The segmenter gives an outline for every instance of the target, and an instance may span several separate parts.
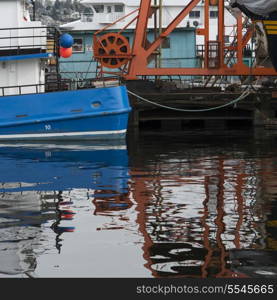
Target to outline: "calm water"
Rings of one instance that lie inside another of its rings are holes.
[[[0,277],[237,277],[258,277],[277,278],[277,132],[255,132],[250,129],[243,131],[214,132],[205,131],[161,132],[142,132],[138,134],[131,133],[126,144],[110,144],[0,145]]]

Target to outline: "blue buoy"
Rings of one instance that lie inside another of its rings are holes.
[[[61,35],[60,39],[60,43],[61,47],[65,48],[69,48],[72,47],[72,46],[74,42],[73,37],[69,34],[66,33],[66,34]]]

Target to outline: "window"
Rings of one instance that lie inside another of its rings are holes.
[[[123,5],[115,5],[115,12],[123,12],[124,10],[124,9]]]
[[[225,35],[224,38],[224,43],[228,44],[229,42],[230,44],[230,36],[229,35]],[[218,39],[218,34],[216,37],[217,41]]]
[[[104,11],[104,5],[93,5],[93,7],[97,14],[98,13],[103,13]]]
[[[226,43],[230,43],[230,36],[229,35],[225,35],[224,38],[224,42]]]
[[[111,6],[107,6],[107,13],[111,13],[112,11],[112,7]]]
[[[81,21],[84,22],[93,22],[93,14],[82,14],[81,17]]]
[[[83,38],[74,38],[74,42],[72,48],[72,52],[75,53],[80,53],[84,52],[84,47]]]
[[[170,38],[168,37],[166,38],[165,38],[162,44],[162,49],[170,49],[171,45],[170,42]]]
[[[93,10],[92,10],[89,8],[85,8],[85,9],[81,15],[81,21],[84,22],[93,22],[93,18],[94,14]]]
[[[192,18],[200,18],[200,11],[192,11],[189,13],[189,17]]]
[[[217,18],[218,16],[218,11],[214,10],[212,11],[210,11],[210,18]]]

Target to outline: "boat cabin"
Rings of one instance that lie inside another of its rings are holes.
[[[31,2],[26,0],[0,0],[0,96],[43,92],[45,81],[45,66],[49,58],[53,57],[56,50],[56,38],[57,32],[53,29],[42,26],[41,22],[32,20],[29,13]]]

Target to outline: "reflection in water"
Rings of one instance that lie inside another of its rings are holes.
[[[93,277],[260,277],[277,277],[276,251],[277,247],[276,217],[277,201],[277,184],[276,141],[274,135],[260,139],[243,132],[230,132],[228,138],[220,133],[183,133],[141,134],[139,140],[129,137],[129,158],[125,144],[33,145],[0,145],[0,276]]]
[[[62,240],[62,234],[76,231],[74,226],[70,226],[76,213],[74,202],[83,198],[88,200],[91,194],[113,195],[116,199],[126,192],[128,177],[128,160],[126,144],[106,144],[92,145],[88,144],[76,145],[41,145],[37,144],[27,145],[2,145],[0,152],[0,163],[1,167],[0,180],[0,274],[13,275],[23,274],[32,277],[37,266],[37,257],[42,255],[49,250],[49,229],[53,230],[56,250],[61,254]],[[117,202],[109,199],[113,205],[117,206]]]
[[[245,135],[246,141],[227,138],[227,144],[222,138],[214,139],[210,137],[197,137],[185,136],[186,141],[182,142],[176,137],[166,137],[162,150],[158,147],[152,150],[151,142],[153,136],[144,139],[143,152],[149,151],[147,158],[136,156],[131,171],[133,181],[132,190],[138,203],[138,222],[145,241],[143,248],[144,253],[145,265],[155,277],[259,277],[277,277],[276,236],[276,214],[271,210],[276,204],[276,176],[277,172],[276,165],[275,142],[271,145],[263,141],[265,147],[255,145],[255,141]],[[274,221],[269,221],[269,214],[271,214]],[[275,145],[272,149],[266,147]],[[146,169],[140,167],[145,165]]]

